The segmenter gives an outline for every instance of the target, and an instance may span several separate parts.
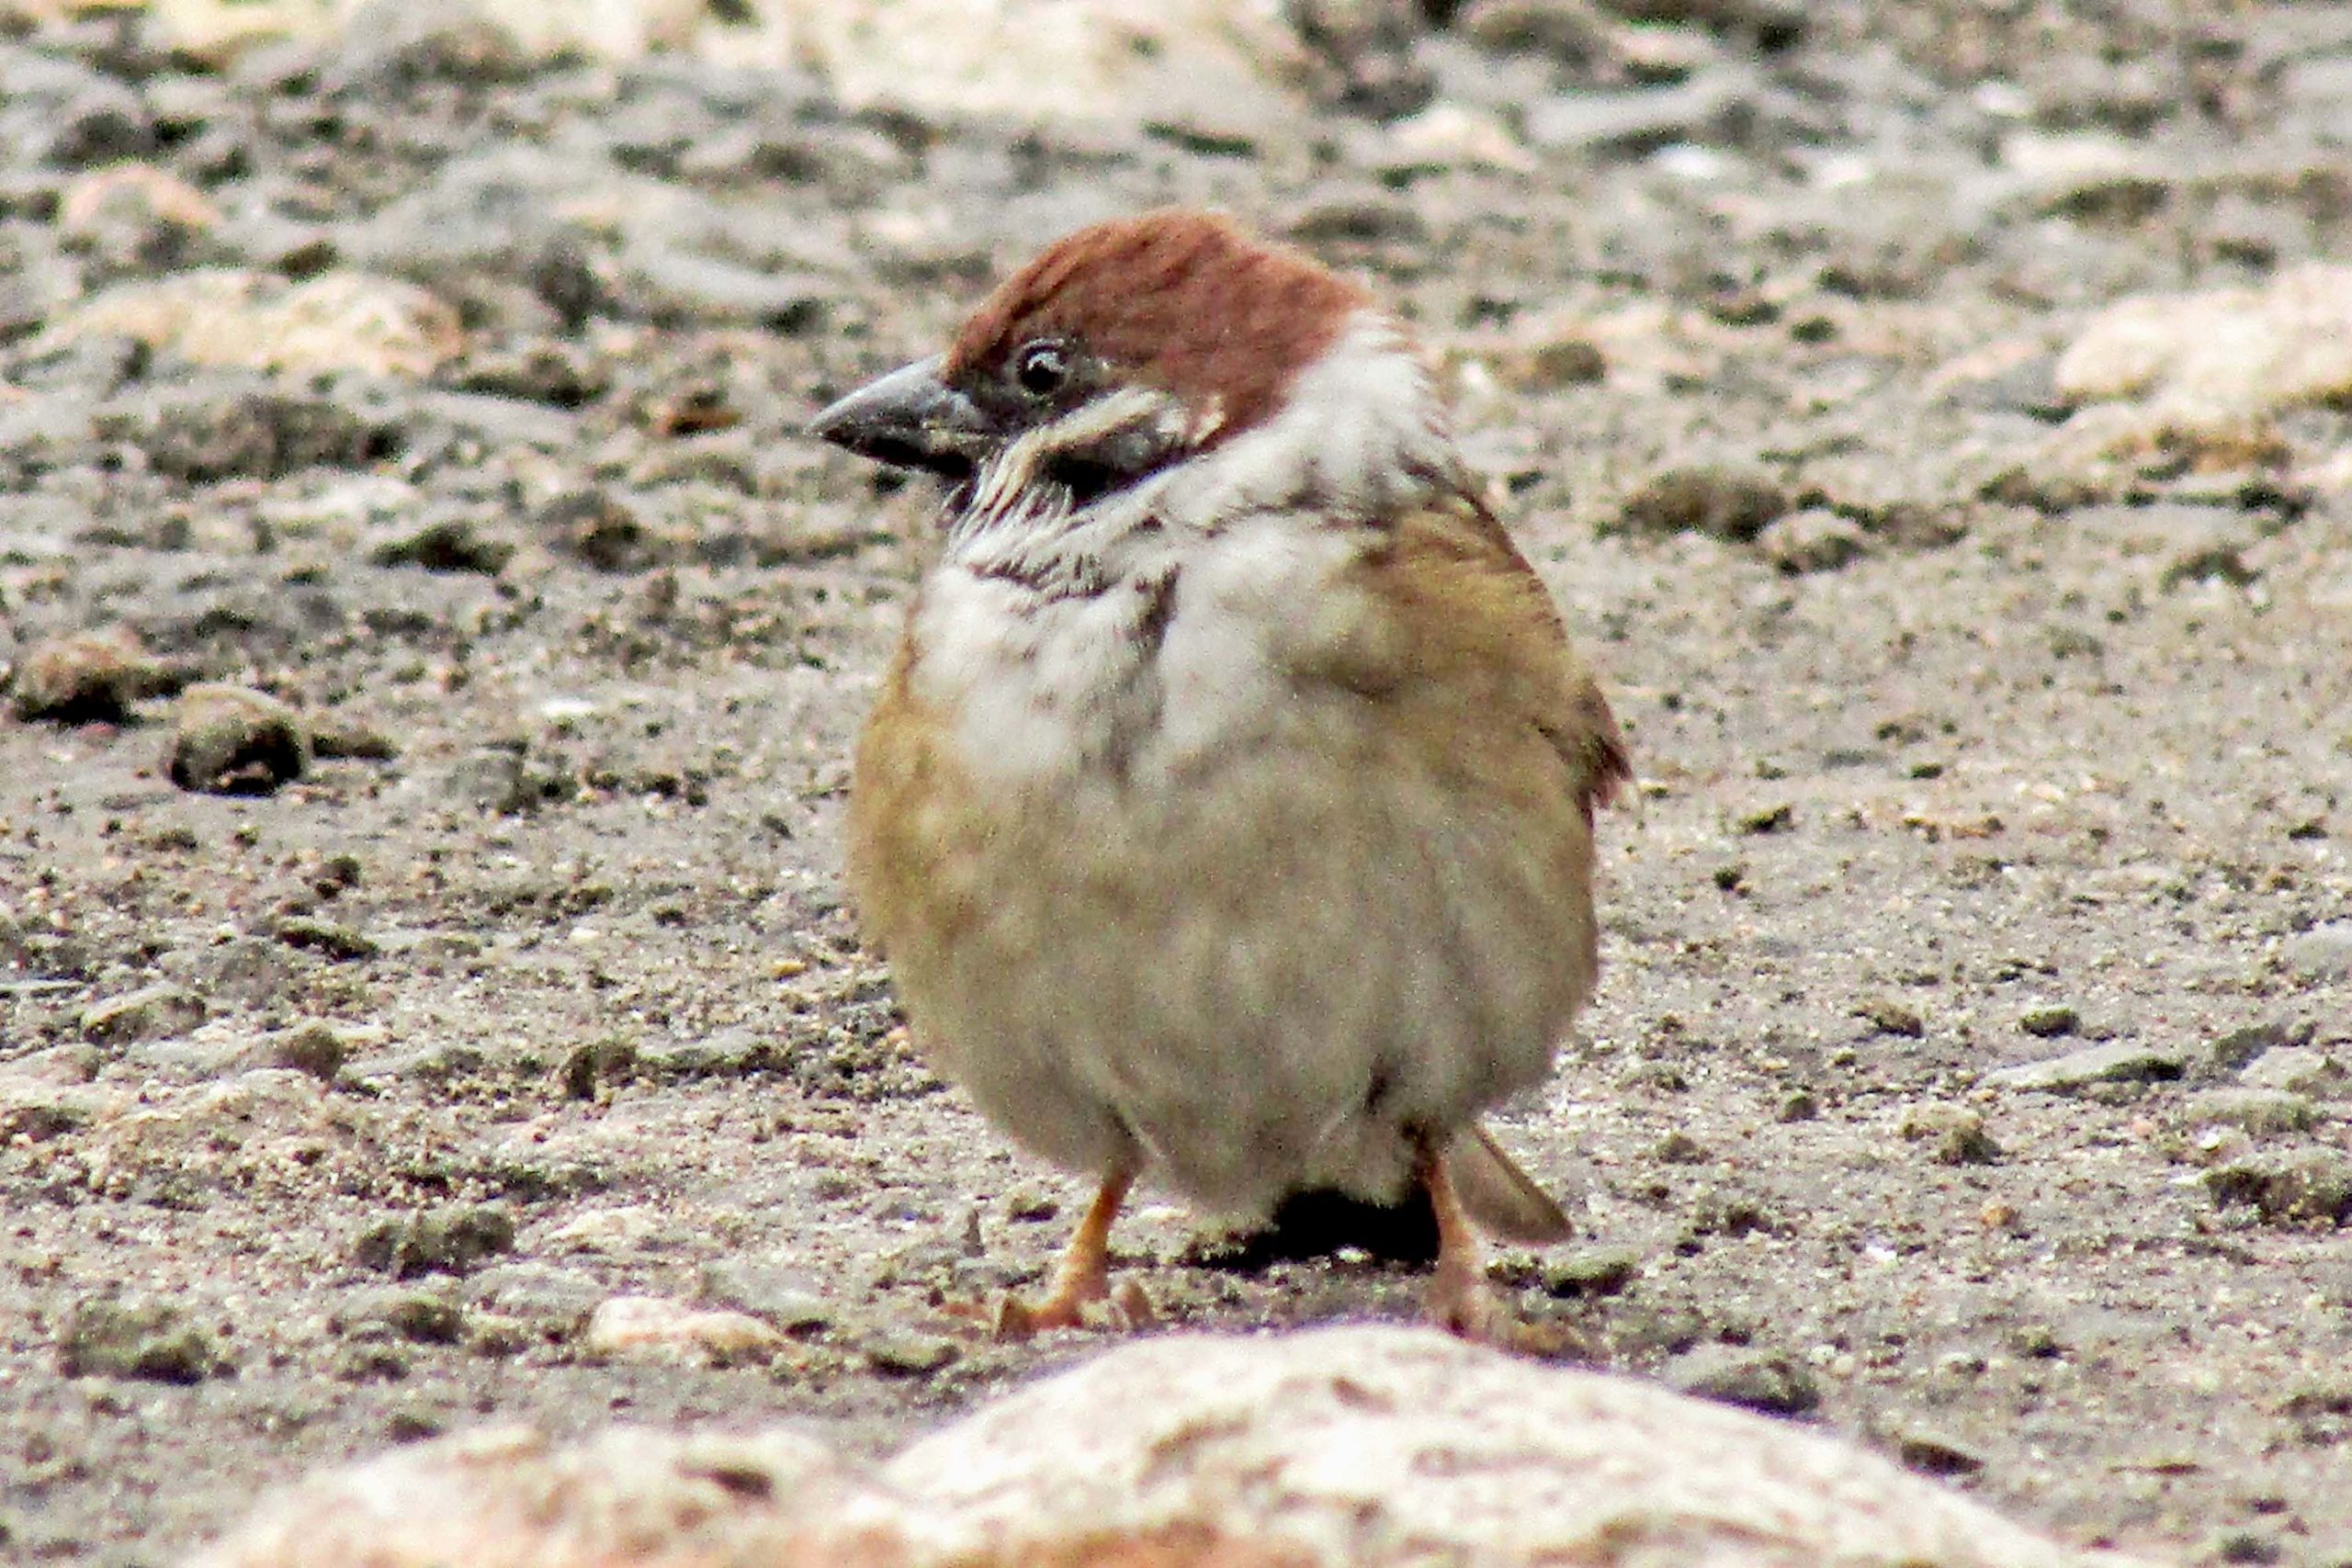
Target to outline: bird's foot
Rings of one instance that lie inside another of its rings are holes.
[[[1115,1333],[1138,1332],[1156,1326],[1160,1320],[1142,1287],[1131,1280],[1112,1286],[1072,1290],[1066,1281],[1043,1299],[1032,1302],[1011,1292],[994,1301],[949,1302],[944,1309],[950,1316],[981,1329],[997,1341],[1017,1343],[1046,1332],[1062,1329],[1098,1330]]]
[[[1559,1337],[1527,1322],[1490,1283],[1486,1273],[1483,1250],[1453,1182],[1450,1166],[1434,1146],[1424,1146],[1421,1156],[1423,1182],[1429,1194],[1438,1233],[1438,1252],[1424,1304],[1430,1324],[1467,1341],[1522,1353],[1550,1354]],[[1529,1208],[1550,1202],[1528,1182],[1534,1198]]]
[[[1425,1297],[1425,1309],[1430,1324],[1465,1340],[1504,1348],[1510,1347],[1516,1331],[1523,1325],[1490,1285],[1473,1259],[1442,1256]]]
[[[1021,1341],[1048,1330],[1098,1328],[1116,1333],[1141,1331],[1155,1326],[1159,1318],[1142,1287],[1130,1279],[1113,1286],[1099,1281],[1094,1289],[1073,1291],[1064,1286],[1035,1304],[1010,1294],[998,1303],[991,1329],[995,1337],[1002,1341]]]
[[[1035,1304],[1009,1295],[990,1309],[977,1303],[950,1311],[983,1325],[1000,1341],[1020,1341],[1047,1330],[1102,1326],[1118,1332],[1151,1327],[1158,1319],[1141,1288],[1129,1280],[1113,1284],[1108,1244],[1112,1224],[1135,1176],[1131,1169],[1119,1166],[1107,1174],[1062,1256],[1050,1293]]]
[[[1430,1324],[1466,1341],[1534,1359],[1600,1365],[1607,1359],[1600,1348],[1566,1322],[1539,1318],[1531,1320],[1515,1308],[1508,1297],[1479,1272],[1442,1269],[1432,1281],[1424,1303]]]

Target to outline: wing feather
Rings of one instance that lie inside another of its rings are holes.
[[[1456,726],[1526,725],[1566,764],[1569,790],[1589,822],[1597,808],[1614,802],[1634,781],[1630,755],[1622,729],[1598,682],[1573,649],[1555,603],[1498,518],[1477,497],[1464,492],[1389,521],[1362,564],[1362,581],[1378,609],[1376,624],[1316,649],[1324,674],[1361,689],[1451,702]]]

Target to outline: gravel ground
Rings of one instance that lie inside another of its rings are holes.
[[[1586,1241],[1497,1269],[1588,1359],[1849,1433],[2061,1536],[2194,1562],[2352,1563],[2352,333],[2306,334],[2337,379],[2232,420],[2086,394],[2064,351],[2117,301],[2275,285],[2345,252],[2352,220],[2352,6],[1647,0],[1601,8],[1485,0],[1434,26],[1338,28],[1381,6],[1302,6],[1317,70],[1260,123],[1142,99],[1108,122],[851,108],[808,75],[533,55],[442,8],[217,65],[170,51],[134,17],[0,26],[0,657],[15,668],[0,760],[0,1551],[26,1561],[164,1562],[237,1517],[266,1481],[479,1420],[808,1422],[878,1450],[1090,1344],[975,1342],[939,1306],[1039,1276],[1083,1193],[1011,1149],[921,1066],[836,881],[845,757],[923,553],[929,500],[797,434],[821,401],[939,341],[995,272],[1077,222],[1166,200],[1218,204],[1376,279],[1445,358],[1468,441],[1606,679],[1638,755],[1641,803],[1605,821],[1604,988],[1551,1088],[1499,1118],[1504,1139],[1575,1207]],[[1120,1231],[1122,1258],[1172,1319],[1230,1327],[1414,1314],[1417,1271],[1357,1254],[1271,1260],[1149,1201]],[[591,1315],[628,1294],[731,1307],[781,1332],[649,1359]]]

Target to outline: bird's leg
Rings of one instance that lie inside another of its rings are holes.
[[[1430,1197],[1438,1235],[1438,1252],[1425,1301],[1430,1322],[1468,1340],[1494,1343],[1508,1337],[1507,1313],[1491,1291],[1485,1277],[1483,1244],[1461,1201],[1441,1149],[1425,1135],[1416,1138],[1418,1177]]]
[[[1084,1307],[1096,1303],[1110,1303],[1114,1326],[1145,1327],[1152,1320],[1148,1303],[1132,1280],[1115,1295],[1110,1285],[1109,1240],[1113,1224],[1136,1176],[1135,1168],[1120,1164],[1106,1174],[1086,1213],[1063,1252],[1050,1293],[1034,1304],[1008,1295],[996,1313],[995,1330],[999,1338],[1018,1339],[1046,1329],[1082,1326]]]

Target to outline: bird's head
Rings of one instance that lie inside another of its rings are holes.
[[[951,486],[950,513],[959,520],[1049,522],[1148,491],[1151,508],[1207,525],[1223,507],[1277,504],[1313,486],[1325,508],[1359,509],[1388,501],[1400,479],[1453,468],[1445,422],[1420,362],[1399,326],[1361,288],[1298,252],[1261,243],[1216,215],[1164,209],[1090,227],[1059,240],[1002,282],[965,322],[944,353],[899,369],[838,400],[817,416],[811,433],[878,461],[933,473]]]

